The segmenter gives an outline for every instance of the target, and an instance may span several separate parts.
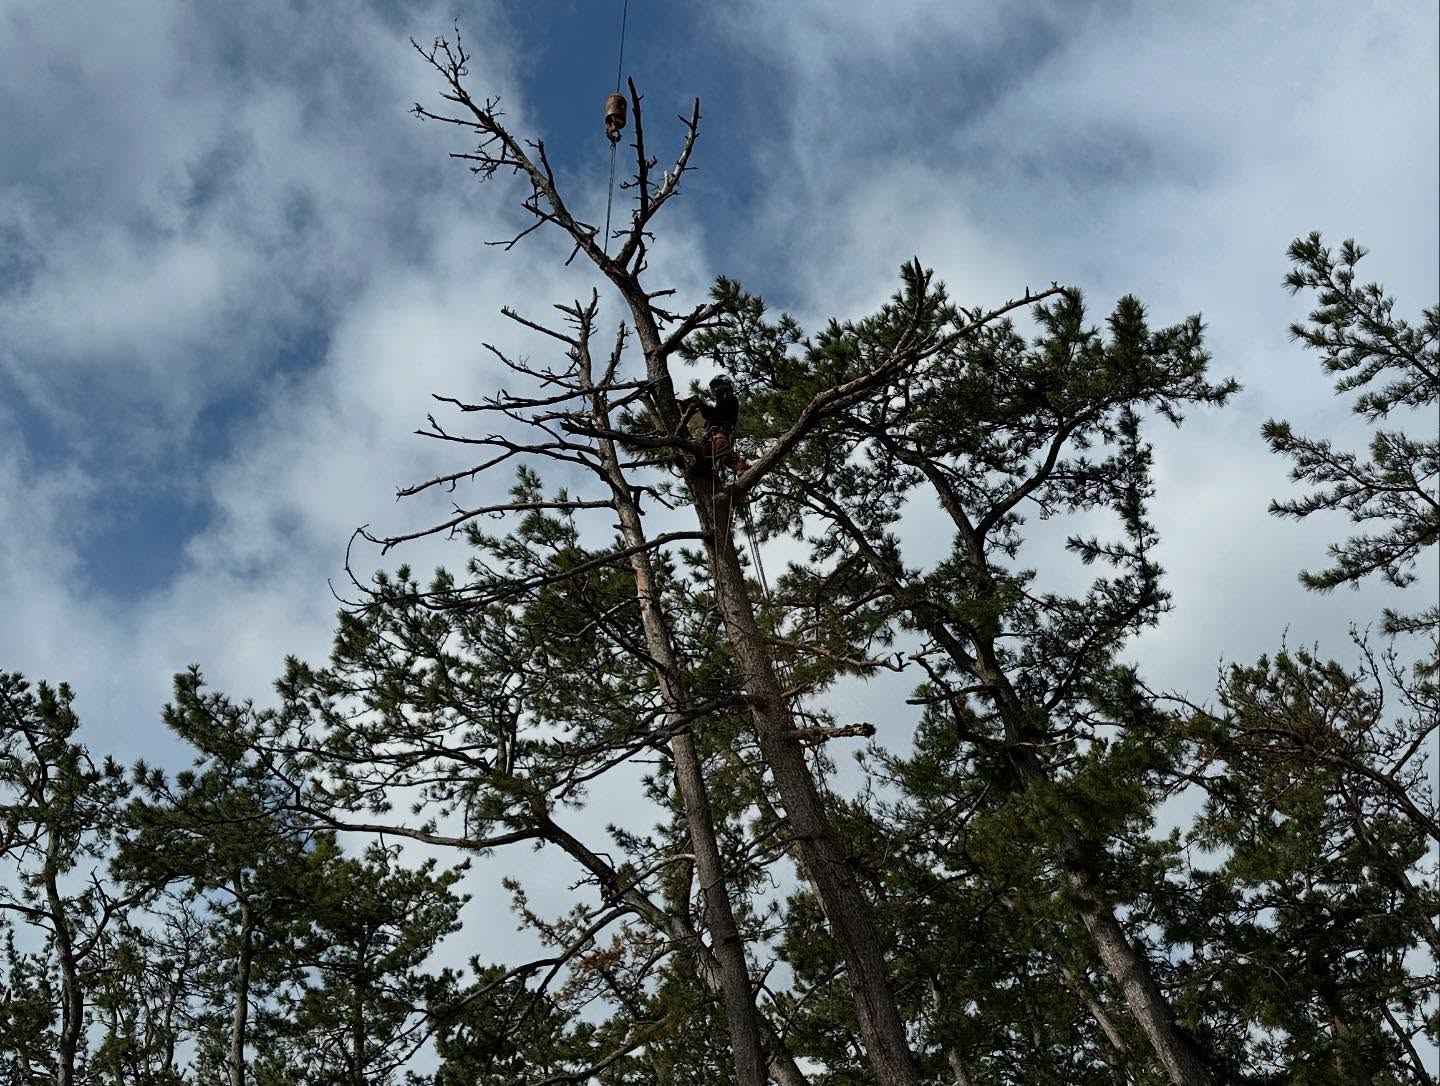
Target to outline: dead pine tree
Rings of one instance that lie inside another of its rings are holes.
[[[625,330],[604,368],[597,373],[588,348],[598,303],[562,307],[569,326],[555,330],[507,309],[506,315],[561,344],[569,362],[558,372],[502,357],[508,367],[536,383],[530,397],[501,393],[479,404],[449,403],[469,413],[498,415],[529,430],[527,438],[452,433],[432,419],[426,436],[484,449],[487,460],[401,493],[472,479],[488,470],[545,460],[583,469],[601,485],[600,497],[525,500],[464,509],[431,528],[381,541],[387,546],[422,535],[456,531],[479,517],[606,508],[618,514],[623,543],[603,557],[606,564],[629,563],[644,621],[645,650],[676,722],[696,717],[687,707],[684,674],[675,659],[666,616],[650,595],[652,555],[679,542],[702,540],[715,598],[739,673],[740,694],[804,876],[812,883],[843,953],[859,1030],[876,1082],[889,1086],[911,1086],[920,1080],[897,1005],[874,916],[826,810],[805,752],[817,737],[798,726],[792,693],[783,682],[774,644],[763,634],[733,535],[738,505],[817,427],[867,401],[888,396],[917,368],[1004,314],[1060,291],[1054,287],[939,330],[928,317],[934,299],[928,275],[911,268],[905,301],[910,313],[901,333],[852,379],[818,390],[752,464],[733,480],[683,429],[685,415],[671,371],[689,337],[725,315],[724,293],[681,314],[658,304],[675,292],[642,284],[657,215],[678,193],[698,137],[699,102],[682,121],[686,135],[672,167],[659,176],[646,144],[641,97],[630,82],[634,161],[630,218],[607,239],[566,204],[543,143],[520,140],[502,121],[494,99],[476,99],[466,88],[468,55],[457,36],[418,50],[441,78],[444,110],[415,106],[418,117],[466,131],[476,139],[474,149],[455,153],[482,180],[515,174],[529,190],[522,203],[534,221],[502,245],[508,249],[542,226],[565,232],[576,255],[584,255],[622,297],[644,372],[627,380],[621,374]],[[723,871],[701,871],[700,878],[741,1083],[762,1082],[759,1054],[765,1026],[757,1017],[743,949],[729,934]],[[636,507],[639,495],[663,498],[666,469],[679,474],[696,528],[646,536]],[[688,772],[684,729],[677,726],[671,749],[699,866],[710,852],[704,780]],[[465,597],[462,589],[436,606],[454,606]],[[555,574],[556,579],[586,572],[580,567]]]

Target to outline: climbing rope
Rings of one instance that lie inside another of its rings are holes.
[[[762,561],[751,514],[748,503],[744,503],[742,507],[742,515],[752,559],[767,605],[773,605],[773,601]]]
[[[606,124],[607,138],[610,143],[610,156],[605,225],[603,241],[603,251],[608,257],[615,178],[616,155],[620,130],[624,125],[625,106],[620,91],[628,14],[628,0],[624,0],[618,53],[615,89],[607,101],[606,114]]]
[[[742,518],[751,558],[767,607],[773,608],[773,598],[763,563],[755,529],[748,502],[742,505]],[[793,664],[777,657],[774,661],[777,676],[786,688],[795,688],[795,672]],[[793,695],[792,708],[799,713],[805,712],[806,695],[797,689]]]

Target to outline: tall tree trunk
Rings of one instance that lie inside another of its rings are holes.
[[[759,631],[729,529],[732,509],[712,470],[700,463],[686,468],[685,479],[699,523],[706,534],[718,601],[738,661],[762,755],[773,776],[791,830],[830,925],[845,954],[859,1028],[877,1086],[919,1086],[920,1078],[895,1000],[869,902],[864,897],[828,819],[794,729],[793,718],[777,679],[773,659]],[[596,261],[626,299],[633,317],[649,383],[647,397],[663,430],[673,432],[681,422],[667,361],[676,344],[661,339],[654,307],[634,276],[612,261]]]
[[[177,973],[171,982],[167,996],[162,1028],[161,1067],[161,1078],[174,1077],[175,1065],[176,1031],[175,1024],[181,983],[188,977],[188,969]],[[185,964],[188,965],[188,951]]]
[[[43,877],[61,975],[61,1025],[57,1055],[57,1086],[73,1086],[84,1013],[84,994],[80,982],[71,926],[57,885],[62,860],[60,835],[54,823],[46,827],[46,857],[43,869]]]
[[[738,1086],[765,1086],[765,1055],[744,944],[734,916],[713,821],[712,808],[692,734],[677,726],[688,705],[685,678],[674,651],[669,628],[654,593],[654,572],[648,551],[638,550],[631,556],[647,651],[654,662],[667,727],[677,727],[669,743],[699,880],[705,919],[717,965]],[[640,516],[611,441],[600,443],[626,546],[641,547],[646,539]],[[609,420],[603,392],[594,396],[594,411],[598,425],[609,428]],[[587,361],[585,379],[590,380]]]
[[[973,1086],[973,1082],[958,1050],[951,1044],[942,1042],[942,1050],[953,1077],[955,1086]],[[941,1010],[942,996],[937,977],[931,976],[928,981],[928,987],[938,1015]]]
[[[1432,1086],[1436,1079],[1429,1073],[1412,1040],[1388,1006],[1382,1006],[1383,1015],[1397,1042],[1405,1052],[1416,1075],[1416,1081],[1424,1086]]]
[[[955,1086],[973,1086],[973,1083],[957,1050],[952,1046],[946,1044],[944,1051],[947,1063],[954,1078]]]
[[[729,528],[732,512],[728,496],[720,492],[711,505],[714,476],[704,468],[693,472],[692,491],[703,528],[710,534],[710,551],[717,598],[742,676],[762,756],[769,767],[800,856],[846,960],[860,1034],[879,1086],[918,1086],[920,1075],[908,1045],[869,901],[863,896],[845,851],[832,828],[795,730],[793,716],[777,678],[772,654],[759,630]]]
[[[1330,1017],[1332,1034],[1336,1045],[1336,1068],[1340,1074],[1358,1086],[1371,1086],[1373,1080],[1357,1041],[1337,985],[1331,980],[1327,979],[1320,984],[1318,994]]]
[[[230,1048],[227,1063],[228,1086],[245,1086],[246,1069],[245,1058],[253,951],[254,922],[249,902],[242,898],[240,902],[240,936],[234,980],[234,1007],[232,1013]]]
[[[1078,901],[1081,921],[1093,939],[1102,962],[1124,995],[1132,1016],[1150,1041],[1171,1080],[1179,1086],[1211,1086],[1211,1075],[1193,1045],[1177,1026],[1169,1003],[1154,977],[1150,962],[1128,939],[1109,905],[1101,899],[1088,875],[1071,866],[1063,877]]]
[[[1396,862],[1389,851],[1378,846],[1369,830],[1370,824],[1361,804],[1342,776],[1339,782],[1339,791],[1345,803],[1352,829],[1359,841],[1366,846],[1369,861],[1373,867],[1385,873],[1404,900],[1404,912],[1413,920],[1420,936],[1429,945],[1433,960],[1440,960],[1440,932],[1423,899],[1419,897],[1404,867]]]
[[[351,1013],[351,1086],[365,1086],[365,1068],[366,1054],[365,1050],[364,1005],[359,992],[352,993],[353,1003]]]

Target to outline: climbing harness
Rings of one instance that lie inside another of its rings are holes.
[[[628,0],[624,0],[615,86],[614,92],[606,97],[604,120],[606,137],[610,145],[610,161],[605,225],[602,250],[608,256],[614,188],[616,152],[627,117],[627,101],[620,92],[626,31],[628,23]]]

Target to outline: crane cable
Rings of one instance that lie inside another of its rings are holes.
[[[608,242],[610,238],[611,217],[613,200],[616,157],[618,139],[610,141],[610,158],[605,227],[603,242],[603,253],[608,256]],[[624,0],[617,63],[617,70],[614,93],[619,95],[623,66],[623,61],[628,14],[628,0]]]

